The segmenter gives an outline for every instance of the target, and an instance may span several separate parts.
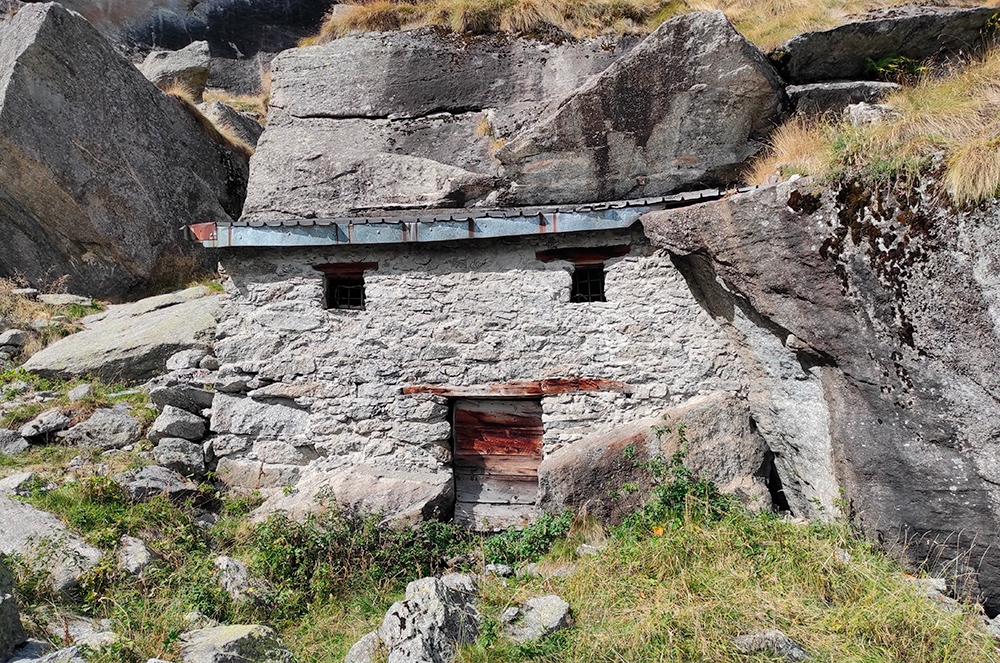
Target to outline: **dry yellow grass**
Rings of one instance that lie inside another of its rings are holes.
[[[676,15],[692,11],[722,9],[743,35],[767,51],[804,31],[829,28],[843,23],[848,17],[879,9],[907,4],[912,0],[419,0],[415,2],[387,0],[375,0],[351,5],[340,5],[324,24],[320,35],[304,40],[302,45],[321,43],[355,32],[400,30],[432,25],[442,26],[456,32],[474,34],[511,33],[538,36],[561,34],[580,38],[609,33],[648,33],[664,21]],[[952,6],[999,6],[1000,1],[978,2],[974,0],[941,0],[933,4]]]
[[[182,86],[174,86],[163,90],[166,94],[176,100],[186,112],[190,114],[214,141],[248,161],[254,152],[254,148],[245,142],[236,135],[231,127],[224,123],[216,124],[201,112],[188,89]]]
[[[899,114],[900,118],[885,123],[854,127],[842,120],[826,120],[808,124],[794,118],[772,136],[772,149],[752,166],[746,178],[751,183],[760,183],[775,175],[786,176],[794,173],[830,176],[844,171],[860,173],[870,178],[911,176],[927,170],[937,156],[943,157],[943,182],[948,193],[959,204],[980,201],[1000,194],[1000,50],[994,50],[963,67],[926,77],[915,85],[903,89],[884,100]]]

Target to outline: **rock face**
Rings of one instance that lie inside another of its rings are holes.
[[[436,578],[426,578],[412,582],[407,587],[405,600],[392,604],[376,633],[388,652],[388,663],[447,663],[453,659],[456,645],[472,642],[478,637],[480,616],[474,605],[476,586],[472,577],[462,574],[451,574]]]
[[[899,192],[877,195],[859,184],[849,184],[834,195],[800,180],[696,207],[647,215],[642,222],[653,243],[669,250],[703,305],[738,344],[751,376],[750,408],[758,429],[775,454],[774,463],[794,493],[790,464],[800,468],[799,481],[806,496],[823,484],[801,470],[831,463],[855,522],[887,545],[899,542],[908,556],[959,583],[958,595],[981,595],[990,614],[1000,610],[1000,554],[997,549],[1000,468],[993,452],[1000,421],[996,304],[999,294],[996,284],[1000,230],[995,206],[957,214],[938,207],[931,193]]]
[[[505,627],[505,632],[513,641],[522,643],[540,639],[572,624],[572,620],[569,603],[555,595],[530,598],[517,610],[504,615],[511,620]]]
[[[228,127],[232,135],[252,147],[256,147],[264,128],[258,121],[238,111],[227,105],[217,101],[213,101],[200,107],[202,111],[215,125]]]
[[[145,299],[135,303],[109,307],[108,311],[83,319],[85,329],[51,345],[31,357],[24,365],[25,369],[44,376],[66,378],[93,374],[106,380],[145,380],[164,369],[167,359],[180,350],[198,347],[208,347],[214,336],[218,306],[217,296],[209,296],[207,287],[199,286],[184,291]]]
[[[162,495],[173,500],[182,501],[196,495],[198,486],[175,472],[166,468],[157,466],[149,466],[136,470],[130,470],[115,476],[114,480],[126,490],[134,500],[139,501]]]
[[[20,432],[7,429],[0,429],[0,454],[11,456],[18,455],[28,450],[30,446],[27,440],[18,433]]]
[[[146,58],[141,67],[142,73],[159,88],[164,90],[176,85],[184,88],[194,97],[195,101],[200,102],[209,76],[211,56],[207,42],[202,41],[193,43],[177,51],[153,51]]]
[[[785,90],[791,104],[798,114],[815,115],[831,112],[838,113],[851,104],[863,103],[875,103],[890,93],[901,88],[898,84],[886,82],[870,81],[837,81],[831,82],[788,86]]]
[[[206,423],[202,418],[186,411],[169,405],[165,405],[162,412],[153,423],[147,434],[147,438],[154,443],[166,438],[179,438],[191,441],[197,441],[203,439],[206,428]]]
[[[693,13],[667,22],[635,48],[635,38],[623,38],[610,49],[606,41],[544,46],[528,41],[445,37],[431,30],[351,36],[320,46],[285,52],[272,62],[272,95],[268,126],[258,146],[244,219],[322,218],[379,209],[578,202],[660,194],[698,183],[731,181],[735,167],[760,148],[755,139],[772,127],[781,112],[781,82],[762,54],[738,34],[720,12]],[[384,82],[370,85],[373,75]]]
[[[14,649],[26,641],[27,637],[20,620],[17,601],[13,594],[14,586],[14,579],[6,564],[4,557],[0,554],[0,660],[6,660],[12,656]]]
[[[187,663],[292,663],[294,656],[283,646],[274,630],[260,625],[231,625],[190,631],[181,636],[180,660]]]
[[[0,213],[6,219],[4,244],[0,252],[0,275],[20,274],[36,283],[67,274],[71,290],[92,295],[124,295],[147,280],[196,267],[205,255],[195,255],[179,229],[185,224],[238,217],[244,196],[247,168],[242,157],[209,137],[196,118],[174,99],[161,93],[109,45],[87,21],[55,4],[29,4],[0,27],[0,79],[4,82],[0,99]]]
[[[832,29],[801,34],[777,49],[771,56],[789,82],[797,84],[831,80],[859,79],[871,74],[868,70],[867,61],[877,62],[888,56],[901,56],[917,60],[928,58],[942,52],[967,52],[982,45],[984,30],[997,9],[990,7],[960,8],[910,5],[881,11]]]
[[[275,491],[253,514],[253,520],[262,520],[272,513],[284,512],[291,517],[300,519],[312,511],[324,500],[355,513],[381,513],[387,521],[395,523],[414,523],[421,520],[441,517],[450,511],[455,495],[453,476],[443,472],[400,472],[386,468],[358,466],[336,470],[326,470],[319,464],[308,469],[295,485],[295,491]]]
[[[66,443],[87,446],[92,446],[104,449],[118,449],[137,442],[142,434],[142,426],[139,421],[130,415],[127,406],[119,408],[103,408],[96,410],[90,418],[57,435]]]
[[[692,399],[682,407],[666,409],[661,417],[646,419],[618,428],[612,433],[593,435],[557,451],[546,457],[539,466],[539,507],[546,511],[558,513],[568,508],[578,512],[583,511],[604,521],[617,522],[624,515],[643,505],[649,494],[650,474],[643,464],[655,456],[667,458],[679,449],[677,426],[680,422],[686,426],[687,450],[685,464],[699,476],[712,481],[725,491],[736,495],[751,508],[761,510],[773,506],[768,484],[771,455],[763,438],[753,429],[748,404],[733,394],[719,392]],[[635,485],[635,492],[623,492],[622,487],[628,484]],[[808,511],[807,505],[796,503],[799,513]]]
[[[127,46],[144,50],[151,48],[179,49],[196,40],[207,40],[214,57],[247,58],[261,52],[274,53],[295,47],[300,39],[317,33],[325,16],[334,3],[330,0],[207,0],[196,5],[189,11],[184,11],[175,3],[164,0],[117,0],[107,3],[93,3],[86,0],[69,0],[73,9],[78,5],[98,5],[89,11],[106,6],[123,7],[133,12],[128,21],[117,20],[108,26],[113,35],[124,26],[123,40]]]
[[[507,177],[516,184],[516,193],[504,198],[523,204],[602,201],[658,195],[697,184],[736,182],[741,165],[761,148],[757,140],[768,133],[781,113],[782,84],[762,53],[735,31],[721,11],[692,13],[667,21],[637,47],[563,101],[555,112],[510,141],[496,153]]]
[[[31,564],[37,564],[50,571],[53,590],[60,593],[68,592],[77,587],[79,576],[97,564],[100,558],[100,551],[86,543],[78,536],[68,531],[57,517],[5,496],[0,496],[0,554],[22,554]]]

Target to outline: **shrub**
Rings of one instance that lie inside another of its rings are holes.
[[[546,512],[528,526],[520,530],[510,529],[485,539],[483,545],[486,562],[513,564],[524,562],[535,561],[550,550],[554,542],[568,532],[573,522],[573,514],[568,511],[558,516]]]

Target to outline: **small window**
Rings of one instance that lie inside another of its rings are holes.
[[[333,263],[315,266],[315,269],[324,274],[324,308],[331,309],[364,310],[366,302],[364,272],[368,270],[377,270],[377,263]]]
[[[349,277],[338,277],[326,276],[324,285],[325,289],[326,309],[344,309],[365,310],[365,299],[364,280],[363,276],[353,278]]]
[[[607,302],[605,295],[605,283],[604,262],[593,264],[582,264],[576,265],[572,274],[571,302]]]
[[[564,261],[572,263],[574,268],[572,273],[570,301],[575,303],[590,302],[606,302],[605,285],[605,260],[626,256],[631,252],[631,245],[606,246],[550,249],[536,252],[536,258],[541,262]]]

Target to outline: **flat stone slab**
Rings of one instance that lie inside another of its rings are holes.
[[[214,339],[218,306],[218,296],[208,296],[207,288],[197,287],[183,291],[121,306],[111,306],[108,311],[84,319],[86,328],[51,345],[32,356],[24,365],[24,369],[46,377],[67,379],[87,375],[94,375],[105,380],[145,381],[164,368],[168,359],[180,350],[209,347]]]

